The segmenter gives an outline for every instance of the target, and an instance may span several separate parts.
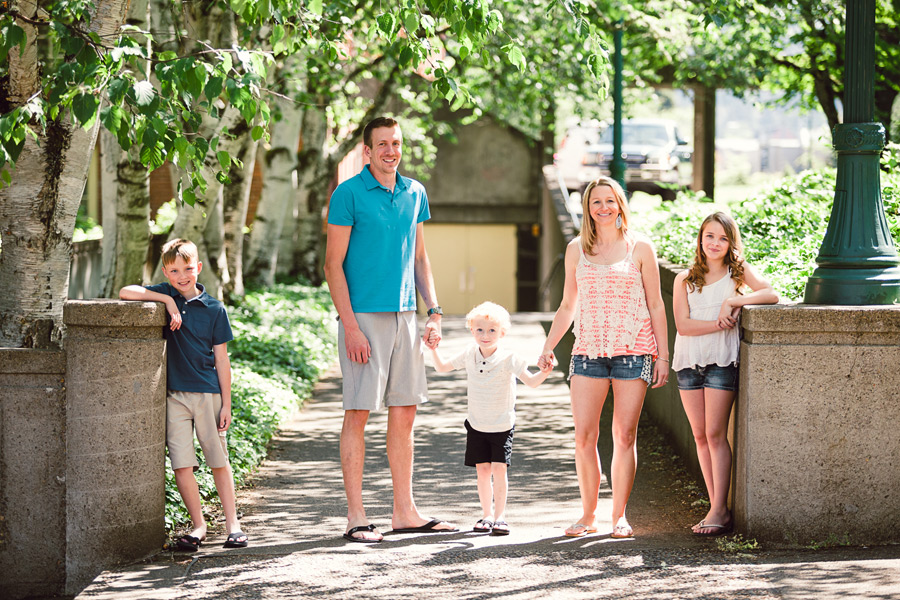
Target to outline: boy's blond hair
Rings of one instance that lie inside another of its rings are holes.
[[[469,311],[466,317],[466,327],[470,329],[472,320],[479,318],[483,318],[498,324],[503,332],[507,332],[511,325],[510,316],[508,312],[504,307],[492,302],[483,302]]]
[[[162,262],[163,266],[167,266],[175,262],[179,256],[185,263],[190,264],[198,261],[199,254],[196,246],[192,241],[181,239],[175,239],[166,243],[162,248]]]

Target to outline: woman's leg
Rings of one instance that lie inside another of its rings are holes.
[[[599,423],[603,405],[610,386],[610,380],[575,375],[571,378],[570,387],[572,411],[575,431],[575,454],[576,470],[584,513],[577,523],[589,526],[594,524],[601,477],[601,468],[598,449]]]
[[[710,456],[713,485],[710,494],[710,509],[704,521],[709,524],[728,525],[730,517],[727,508],[727,499],[731,481],[732,451],[727,439],[728,424],[736,392],[705,388],[706,437]],[[697,528],[697,533],[715,533],[715,529]]]
[[[647,387],[646,381],[638,380],[613,380],[614,407],[612,428],[613,446],[613,453],[611,469],[612,478],[613,506],[612,520],[614,528],[621,525],[627,528],[630,536],[630,528],[625,517],[626,506],[633,486],[637,463],[636,440],[637,428]]]
[[[705,484],[710,500],[714,495],[714,483],[709,448],[707,441],[705,395],[703,388],[695,390],[680,390],[680,395],[685,412],[690,424],[696,446],[698,459]]]

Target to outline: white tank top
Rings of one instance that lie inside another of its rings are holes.
[[[699,336],[686,336],[676,335],[672,368],[677,371],[682,369],[710,365],[726,366],[737,363],[739,358],[740,324],[738,323],[731,329],[726,329]],[[724,300],[737,295],[736,286],[729,270],[727,275],[715,283],[703,286],[702,292],[688,290],[687,295],[691,320],[716,321]]]

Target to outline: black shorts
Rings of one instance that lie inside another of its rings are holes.
[[[510,466],[511,453],[514,431],[514,427],[508,431],[487,433],[473,429],[467,419],[464,424],[467,431],[467,441],[464,465],[473,467],[480,463],[502,462]]]

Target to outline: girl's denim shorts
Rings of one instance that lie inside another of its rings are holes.
[[[707,388],[735,392],[738,388],[738,368],[737,363],[722,367],[715,364],[698,367],[682,369],[676,372],[678,386],[679,390],[696,390]]]
[[[570,380],[573,375],[579,375],[591,378],[600,379],[632,380],[643,379],[648,385],[652,379],[652,355],[624,355],[609,357],[590,358],[585,355],[572,355],[569,373]]]

